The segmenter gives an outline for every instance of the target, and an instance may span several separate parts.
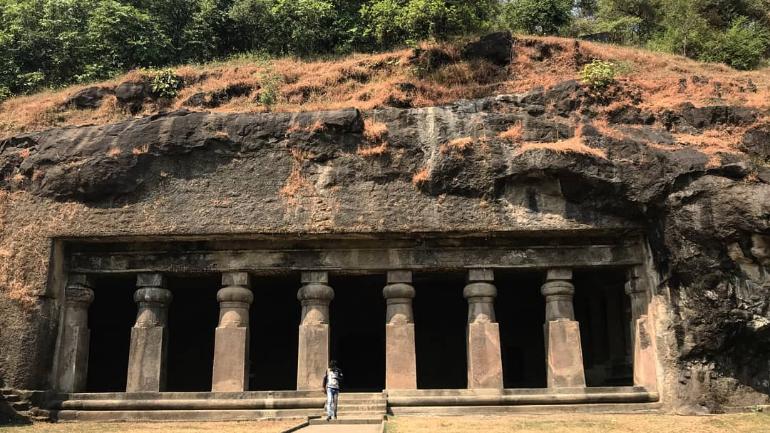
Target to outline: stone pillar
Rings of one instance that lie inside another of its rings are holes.
[[[302,273],[301,281],[303,285],[298,292],[297,297],[302,306],[301,321],[299,328],[297,383],[297,390],[321,390],[323,386],[323,381],[329,360],[329,305],[334,297],[334,291],[328,284],[328,272],[321,272],[310,271]]]
[[[223,288],[218,291],[217,299],[220,304],[219,324],[215,332],[215,343],[212,382],[212,392],[242,392],[248,390],[249,356],[249,307],[253,302],[254,298],[250,288],[250,275],[245,272],[231,272],[222,274],[222,282]]]
[[[412,271],[389,271],[387,275],[387,284],[382,292],[387,301],[386,322],[386,389],[416,389],[416,367],[415,336],[412,300],[415,296],[415,288],[411,285],[412,279]]]
[[[629,296],[631,305],[631,321],[629,341],[633,349],[636,332],[636,323],[642,316],[646,316],[649,302],[647,291],[645,286],[642,282],[641,275],[641,269],[638,267],[633,267],[628,271],[625,289],[625,293]]]
[[[84,391],[86,386],[89,353],[90,331],[88,327],[88,309],[94,299],[93,284],[88,276],[81,274],[70,274],[65,290],[64,326],[60,346],[61,354],[59,370],[57,378],[57,391],[68,393]]]
[[[500,343],[499,326],[496,322],[494,307],[494,301],[497,291],[493,283],[494,279],[493,271],[489,269],[470,269],[468,275],[468,283],[465,287],[463,293],[468,302],[467,353],[468,389],[503,389],[503,378]]]
[[[552,269],[547,272],[546,283],[542,286],[541,293],[546,297],[546,322],[544,326],[546,355],[548,388],[563,388],[586,387],[579,324],[574,318],[573,297],[575,288],[571,282],[573,272],[569,269]]]
[[[646,285],[643,283],[641,267],[632,267],[627,274],[626,293],[630,298],[631,308],[631,344],[633,356],[633,369],[634,385],[644,387],[651,391],[657,390],[656,360],[657,356],[654,341],[654,332],[653,325],[648,316],[649,297]]]
[[[160,274],[138,274],[137,279],[137,290],[134,295],[134,300],[138,305],[137,319],[131,333],[127,383],[127,392],[159,392],[165,389],[168,336],[167,322],[168,318],[168,306],[172,299],[172,292],[165,288],[165,277]]]

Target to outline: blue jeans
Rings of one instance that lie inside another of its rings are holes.
[[[327,417],[334,418],[336,419],[337,415],[337,404],[339,392],[339,389],[333,388],[327,388],[327,404],[326,402]]]

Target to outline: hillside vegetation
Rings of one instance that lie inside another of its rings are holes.
[[[579,37],[679,54],[691,58],[727,64],[738,69],[755,69],[765,63],[770,50],[770,0],[345,0],[0,0],[0,98],[35,92],[42,89],[111,78],[134,68],[152,68],[222,59],[245,53],[263,53],[272,56],[316,57],[322,55],[380,51],[409,46],[420,40],[442,41],[495,30],[510,30],[528,34]]]
[[[605,118],[625,104],[655,113],[687,101],[697,106],[718,105],[746,106],[764,111],[770,106],[770,75],[767,70],[740,72],[723,65],[702,63],[682,57],[600,43],[582,42],[558,37],[522,37],[514,40],[510,64],[497,64],[489,59],[463,55],[464,42],[424,44],[417,49],[404,49],[374,54],[358,54],[327,60],[306,61],[291,57],[272,59],[244,57],[224,62],[183,66],[161,72],[136,70],[107,81],[88,86],[78,86],[8,99],[0,107],[0,135],[7,136],[16,133],[66,125],[101,124],[178,109],[219,112],[305,111],[353,107],[365,110],[388,106],[404,108],[442,105],[456,100],[527,91],[539,87],[547,88],[563,81],[583,78],[583,70],[595,60],[604,60],[612,67],[610,84],[591,90],[597,93]]]

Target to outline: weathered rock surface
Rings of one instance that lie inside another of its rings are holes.
[[[73,204],[79,205],[76,220],[58,230],[60,235],[81,236],[105,234],[199,234],[228,232],[360,232],[497,230],[518,231],[641,228],[649,238],[663,287],[670,293],[671,331],[676,336],[677,402],[707,405],[715,411],[722,404],[754,404],[768,401],[770,349],[770,186],[767,179],[767,125],[757,124],[760,114],[743,108],[682,106],[657,115],[631,107],[610,114],[619,134],[608,134],[591,122],[598,102],[574,80],[549,88],[422,109],[384,109],[362,114],[356,110],[267,114],[216,114],[181,111],[111,125],[55,129],[0,140],[0,188],[22,198],[6,219],[11,230],[31,215]],[[676,146],[675,131],[699,134],[717,125],[753,126],[742,140],[746,153],[718,152],[719,164],[696,146]],[[520,123],[522,140],[547,143],[572,137],[580,126],[585,146],[605,152],[607,158],[545,149],[524,150],[519,142],[499,138],[499,134]],[[368,146],[363,133],[363,115],[388,125],[387,151],[371,155],[356,152]],[[0,329],[27,327],[50,313],[45,300],[38,313],[23,313],[26,320],[0,315]],[[0,368],[7,381],[35,386],[36,380],[20,373],[23,354]],[[39,338],[26,353],[44,353],[52,332],[38,323]],[[115,96],[130,100],[144,91],[123,88]],[[0,336],[1,347],[21,348],[8,334]],[[470,137],[472,145],[453,149],[451,140]],[[11,301],[5,300],[2,309],[11,310]]]

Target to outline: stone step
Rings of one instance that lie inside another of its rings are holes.
[[[338,412],[344,411],[347,412],[367,412],[371,411],[378,412],[383,412],[387,410],[387,404],[382,404],[380,405],[369,405],[347,406],[338,406]]]
[[[21,397],[19,395],[15,394],[7,394],[3,396],[3,398],[4,400],[10,403],[21,401]]]
[[[51,415],[53,419],[60,421],[92,421],[111,422],[132,421],[136,422],[147,421],[244,421],[280,419],[306,419],[312,417],[319,418],[324,412],[320,409],[282,409],[280,410],[158,410],[136,411],[80,411],[72,410],[52,411]]]
[[[339,425],[343,424],[354,425],[381,424],[384,418],[380,415],[373,415],[375,416],[362,417],[358,417],[340,418],[326,421],[326,418],[314,419],[309,420],[309,425]]]
[[[15,402],[11,404],[11,406],[14,410],[18,412],[27,411],[31,409],[31,403],[27,401],[22,401],[18,402]]]

